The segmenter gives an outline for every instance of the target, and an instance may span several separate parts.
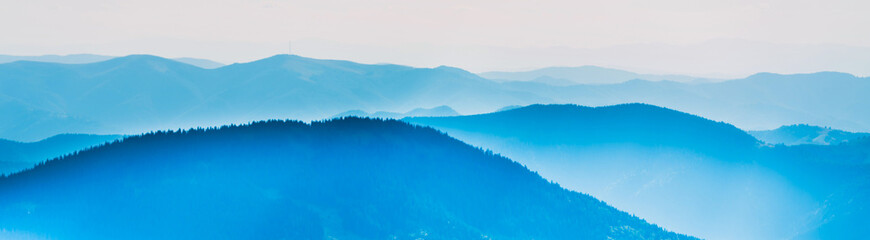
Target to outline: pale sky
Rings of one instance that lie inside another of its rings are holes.
[[[418,1],[396,0],[359,1],[222,0],[156,0],[142,1],[86,0],[0,0],[0,55],[27,55],[88,53],[114,55],[141,53],[172,57],[200,57],[227,63],[248,61],[287,52],[287,40],[293,40],[294,52],[304,56],[345,59],[371,63],[386,62],[417,66],[451,65],[477,71],[528,69],[553,65],[563,66],[600,65],[651,72],[735,76],[761,71],[786,72],[841,71],[870,76],[870,13],[870,0],[831,0],[827,1],[777,0],[706,1],[702,0],[516,1],[495,0],[473,1]],[[716,62],[698,64],[700,58]],[[660,49],[669,49],[675,52],[663,53]]]

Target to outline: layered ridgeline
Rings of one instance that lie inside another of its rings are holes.
[[[555,87],[549,84],[531,81],[504,82],[503,86],[516,91],[524,91],[553,99],[555,103],[572,103],[589,106],[602,106],[634,102],[641,102],[669,108],[731,123],[742,129],[772,129],[782,126],[802,123],[860,132],[870,132],[870,113],[866,106],[870,99],[870,78],[863,78],[844,73],[828,72],[786,75],[767,73],[756,74],[746,78],[708,83],[684,83],[672,81],[653,81],[636,79],[616,84],[590,84]]]
[[[856,140],[862,138],[870,137],[870,133],[858,133],[839,130],[828,127],[823,127],[801,124],[795,125],[783,126],[773,130],[755,131],[749,131],[747,132],[760,140],[770,144],[798,145],[803,144],[834,145]]]
[[[289,118],[308,120],[321,119],[352,109],[403,112],[423,106],[458,106],[458,112],[473,112],[489,111],[503,104],[524,104],[550,101],[527,93],[504,90],[499,84],[459,69],[447,67],[429,68],[417,68],[395,65],[366,65],[346,61],[320,60],[288,55],[279,55],[253,62],[231,65],[215,69],[204,69],[172,60],[146,55],[134,55],[91,64],[65,64],[34,62],[14,62],[0,65],[0,138],[28,141],[33,141],[57,134],[73,132],[90,133],[133,133],[156,129],[175,129],[181,127],[218,125],[230,122],[247,122],[258,119]]]
[[[870,213],[861,203],[869,200],[867,187],[870,162],[870,139],[833,146],[768,146],[731,125],[664,108],[642,104],[628,104],[594,108],[571,105],[536,105],[474,116],[405,118],[407,122],[434,127],[473,145],[485,147],[509,157],[567,188],[588,193],[614,206],[673,230],[708,239],[858,239],[870,233],[862,229],[847,230],[849,226],[867,225],[869,221],[860,217]]]
[[[172,129],[246,122],[259,119],[284,118],[319,120],[350,110],[402,113],[418,108],[447,105],[464,114],[486,113],[510,105],[526,105],[538,103],[573,103],[592,106],[609,105],[630,102],[645,102],[728,122],[744,129],[771,129],[784,125],[799,123],[828,126],[849,131],[870,131],[870,113],[865,106],[870,100],[870,79],[839,73],[825,73],[790,75],[758,74],[748,78],[711,83],[683,83],[668,81],[622,80],[635,77],[662,80],[685,80],[689,77],[627,74],[612,84],[556,86],[538,81],[502,82],[486,79],[460,69],[448,67],[420,68],[384,64],[370,65],[345,61],[313,59],[288,55],[279,55],[253,62],[229,65],[215,69],[204,69],[177,61],[151,56],[135,55],[86,64],[66,64],[19,61],[0,65],[0,138],[22,141],[34,141],[61,133],[128,134],[157,129]],[[586,77],[592,79],[615,78],[603,73]]]
[[[32,167],[38,163],[91,147],[99,145],[122,138],[124,136],[118,135],[99,135],[77,134],[62,134],[35,142],[19,142],[0,139],[0,174],[8,174]]]
[[[432,129],[414,126],[394,120],[386,121],[354,118],[309,123],[269,121],[240,126],[227,126],[216,129],[153,133],[129,138],[45,163],[35,168],[0,179],[0,223],[6,236],[61,239],[424,239],[691,239],[686,236],[668,232],[584,194],[566,190],[508,159],[473,147]]]

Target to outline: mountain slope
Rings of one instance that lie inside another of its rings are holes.
[[[37,163],[68,154],[94,146],[120,139],[122,135],[98,135],[76,134],[64,134],[55,136],[36,142],[18,142],[0,139],[0,174],[8,174],[32,167]]]
[[[802,124],[800,125],[795,125],[783,126],[773,130],[759,131],[747,131],[752,135],[758,139],[771,144],[797,145],[804,144],[834,145],[865,137],[870,137],[870,133],[859,133],[849,132],[828,128]]]
[[[130,138],[45,163],[33,169],[0,180],[0,225],[17,234],[67,239],[182,239],[197,238],[328,239],[690,239],[685,236],[670,233],[611,207],[587,195],[565,190],[510,160],[470,146],[431,129],[416,127],[401,122],[348,118],[309,124],[280,121],[257,122],[249,125],[180,132],[159,132]]]
[[[834,231],[818,236],[820,229],[847,224],[854,221],[838,217],[848,213],[861,215],[864,211],[849,204],[866,192],[860,186],[867,183],[867,168],[864,164],[870,163],[870,152],[837,148],[823,148],[804,150],[782,146],[773,148],[764,146],[750,135],[728,124],[712,121],[688,114],[645,104],[627,104],[593,108],[570,105],[536,105],[487,114],[467,116],[406,118],[406,122],[434,127],[470,144],[487,148],[517,161],[570,189],[589,193],[619,208],[673,230],[709,239],[854,239],[863,233]],[[830,205],[851,206],[833,210]]]

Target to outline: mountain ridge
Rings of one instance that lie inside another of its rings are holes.
[[[453,68],[414,68],[396,65],[366,65],[348,61],[312,59],[293,55],[279,55],[253,62],[234,64],[215,69],[202,69],[151,55],[132,55],[102,62],[78,65],[28,62],[0,64],[0,109],[14,114],[0,120],[1,125],[30,124],[25,127],[0,129],[0,137],[30,141],[65,132],[108,133],[137,133],[155,129],[182,128],[246,122],[261,119],[292,117],[297,119],[312,120],[328,118],[327,114],[352,109],[381,109],[385,111],[396,109],[411,109],[434,103],[463,106],[459,111],[478,111],[499,102],[516,103],[536,101],[543,99],[534,95],[502,89],[498,84],[464,71]],[[17,120],[29,118],[38,118],[25,124]],[[54,124],[55,120],[63,122],[60,126]],[[45,112],[37,116],[32,111]]]
[[[870,80],[837,73],[798,75],[759,74],[751,78],[711,83],[684,83],[667,81],[630,80],[617,84],[555,86],[534,82],[496,82],[454,67],[416,68],[398,65],[354,63],[350,61],[314,59],[284,54],[246,63],[238,63],[215,69],[201,69],[155,56],[135,55],[99,63],[85,64],[9,63],[0,65],[0,110],[8,115],[1,118],[0,138],[31,141],[66,132],[102,134],[134,134],[156,129],[182,128],[248,122],[260,119],[285,118],[319,120],[350,109],[375,109],[386,112],[402,112],[423,106],[451,106],[463,114],[487,113],[507,105],[570,103],[591,106],[601,106],[632,102],[644,102],[731,123],[743,129],[767,129],[798,123],[829,126],[848,131],[865,131],[870,128],[870,115],[861,109],[862,103],[870,101],[865,92],[870,90]],[[836,102],[838,107],[829,107]]]

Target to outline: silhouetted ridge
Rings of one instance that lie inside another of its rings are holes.
[[[8,230],[65,239],[172,239],[206,238],[311,239],[504,239],[686,239],[690,237],[667,232],[586,195],[565,190],[506,158],[475,148],[430,128],[411,125],[393,120],[374,120],[351,117],[308,124],[295,121],[269,120],[246,125],[179,131],[161,131],[133,137],[50,161],[35,168],[0,180],[0,226]]]

